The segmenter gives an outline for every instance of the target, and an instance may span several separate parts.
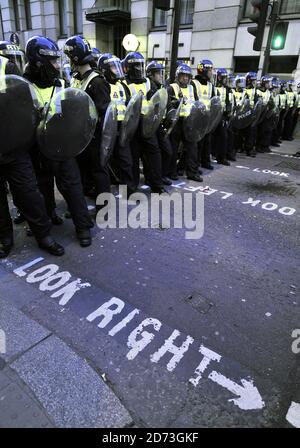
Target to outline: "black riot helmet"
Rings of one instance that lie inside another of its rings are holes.
[[[27,41],[25,49],[26,56],[28,60],[30,66],[41,74],[41,78],[46,81],[52,83],[60,77],[60,70],[58,62],[60,63],[61,53],[56,42],[49,38],[41,36],[33,36]]]
[[[5,41],[0,41],[0,56],[2,56],[8,59],[8,60],[16,65],[21,73],[23,73],[23,69],[25,64],[25,60],[24,53],[20,48],[19,46],[12,43],[13,42]]]

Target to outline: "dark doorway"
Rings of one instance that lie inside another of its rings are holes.
[[[125,22],[127,23],[113,25],[113,53],[121,59],[125,58],[126,52],[122,45],[122,41],[125,35],[130,33],[130,22]]]

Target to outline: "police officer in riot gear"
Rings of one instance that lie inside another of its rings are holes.
[[[293,121],[292,136],[294,132],[297,125],[299,115],[300,105],[300,83],[298,83],[297,87],[297,91],[295,94],[296,99],[295,102],[295,112],[293,117]]]
[[[140,175],[139,164],[140,157],[142,160],[145,179],[151,188],[152,192],[160,194],[166,192],[163,184],[162,175],[162,169],[161,154],[156,134],[146,139],[143,135],[141,120],[137,130],[131,142],[131,146],[133,165],[133,175],[136,188],[138,187]],[[142,116],[148,114],[148,103],[154,93],[151,90],[151,81],[145,77],[145,61],[143,56],[138,52],[129,52],[123,60],[123,66],[125,73],[125,79],[122,83],[130,96],[136,95],[140,90],[143,95],[142,108],[141,112]]]
[[[168,177],[170,173],[170,166],[172,158],[173,153],[173,149],[168,135],[167,134],[162,122],[158,129],[157,134],[158,143],[161,151],[162,163],[162,180],[164,184],[169,186],[172,185],[172,180]],[[157,61],[151,61],[146,68],[146,76],[150,81],[151,85],[150,90],[154,93],[163,87],[164,83],[165,66]],[[167,107],[167,111],[172,107],[170,101]]]
[[[197,66],[197,74],[193,82],[196,88],[197,95],[200,101],[208,108],[210,100],[215,94],[215,90],[213,84],[213,62],[210,60],[203,59],[205,60],[201,60]],[[211,151],[211,134],[206,134],[204,138],[198,143],[199,158],[199,162],[203,168],[213,170],[210,157]]]
[[[13,246],[13,227],[8,205],[6,188],[5,183],[8,182],[14,202],[28,223],[31,230],[36,239],[39,246],[51,254],[56,256],[60,256],[64,254],[64,248],[55,241],[50,233],[51,227],[51,223],[47,215],[44,200],[38,189],[36,180],[30,157],[28,152],[28,148],[25,147],[21,148],[16,148],[11,152],[2,155],[0,150],[0,258],[7,257]],[[3,85],[5,75],[20,75],[18,67],[11,60],[8,46],[12,45],[8,42],[1,42],[0,67],[0,85]]]
[[[178,170],[185,170],[188,179],[198,182],[202,182],[203,180],[199,174],[198,166],[197,147],[197,143],[187,141],[184,134],[183,127],[183,120],[187,118],[190,114],[193,102],[198,99],[194,87],[191,83],[192,77],[192,69],[186,64],[182,64],[176,69],[175,78],[175,83],[170,84],[168,88],[168,92],[171,102],[178,107],[180,101],[183,97],[183,102],[180,111],[180,117],[175,126],[171,134],[171,141],[174,151],[171,166],[171,172],[170,179],[178,179]],[[180,143],[182,146],[182,152],[179,163],[177,164],[178,153]]]
[[[54,179],[59,190],[66,202],[75,226],[77,237],[81,246],[86,247],[91,244],[91,234],[90,229],[94,226],[89,214],[83,192],[79,170],[75,158],[71,158],[63,161],[55,161],[51,160],[40,152],[36,144],[32,151],[32,156],[37,177],[39,188],[45,199],[47,210],[50,217],[55,219]],[[28,64],[24,76],[35,85],[41,96],[45,104],[49,104],[52,96],[63,88],[64,81],[59,78],[60,74],[59,59],[61,54],[56,43],[48,38],[40,36],[34,36],[27,41],[26,48],[26,55],[28,59]],[[68,132],[67,128],[64,132]]]
[[[252,157],[256,157],[256,153],[254,148],[255,140],[254,141],[255,136],[254,132],[250,126],[243,129],[239,129],[234,131],[234,145],[237,152],[246,152],[246,155]],[[235,100],[235,105],[238,107],[242,105],[244,101],[248,96],[246,92],[246,77],[241,75],[237,75],[235,79],[235,89],[233,93]]]
[[[78,160],[80,168],[84,190],[86,194],[93,188],[95,197],[102,193],[110,192],[111,183],[108,164],[101,161],[100,150],[102,130],[105,114],[108,106],[111,100],[110,95],[110,88],[109,84],[98,70],[94,69],[94,59],[89,42],[81,36],[77,35],[71,37],[66,40],[64,48],[64,53],[69,57],[74,75],[71,85],[87,92],[94,102],[99,116],[99,119],[93,139],[85,150],[79,155]]]
[[[269,120],[266,116],[263,121],[258,125],[257,130],[256,151],[260,153],[271,152],[270,148],[272,132],[272,126]],[[263,76],[260,81],[260,86],[257,90],[257,94],[261,97],[264,105],[267,106],[271,100],[272,101],[270,88],[271,86],[271,78],[267,76]]]
[[[292,141],[293,139],[293,119],[295,111],[296,97],[295,93],[293,89],[294,85],[294,81],[292,80],[288,80],[286,84],[287,86],[286,94],[287,96],[287,105],[288,109],[287,113],[285,117],[282,138],[283,140]]]
[[[277,143],[282,143],[282,135],[284,123],[284,119],[288,109],[287,104],[286,82],[285,80],[281,80],[279,81],[279,85],[280,109],[280,113],[278,125],[278,138]]]
[[[230,164],[227,159],[227,155],[229,151],[228,144],[230,143],[229,139],[227,123],[229,109],[231,106],[230,97],[229,99],[230,92],[227,86],[228,75],[227,70],[223,68],[219,68],[216,72],[216,89],[217,93],[221,100],[221,104],[223,109],[223,117],[215,130],[212,135],[212,145],[218,164],[229,166]]]
[[[124,77],[124,75],[120,59],[110,53],[106,53],[101,55],[98,61],[98,69],[104,77],[108,87],[110,97],[109,100],[116,104],[118,125],[120,126],[125,117],[126,106],[130,98],[124,87],[120,82]],[[130,146],[130,142],[121,145],[121,142],[117,138],[115,145],[112,160],[116,168],[116,171],[120,181],[120,183],[127,186],[127,192],[128,196],[135,191],[136,187],[133,178],[133,165]],[[104,94],[108,91],[104,90]]]
[[[9,61],[8,69],[10,73],[10,74],[21,75],[23,71],[24,63],[24,54],[22,50],[16,45],[8,41],[0,41],[0,57],[4,58]]]
[[[272,130],[271,141],[271,146],[276,147],[280,147],[280,145],[278,142],[279,138],[278,131],[278,124],[280,108],[280,100],[279,89],[280,91],[279,81],[277,77],[272,77],[271,80],[271,90],[274,103],[278,112],[278,119],[276,124],[273,128]]]

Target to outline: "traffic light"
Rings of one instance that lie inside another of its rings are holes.
[[[170,8],[170,0],[154,0],[154,8],[156,9],[160,9],[166,11],[168,11]]]
[[[266,22],[268,11],[269,0],[251,0],[251,4],[253,8],[253,12],[250,16],[250,18],[253,22],[257,23],[257,26],[248,27],[247,30],[250,34],[254,36],[255,38],[253,45],[253,50],[257,51],[261,50]]]
[[[271,49],[276,50],[281,50],[284,48],[285,44],[288,26],[288,22],[278,22],[275,26],[274,32],[273,33],[271,45]]]

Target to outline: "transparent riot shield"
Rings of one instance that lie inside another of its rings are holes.
[[[140,119],[143,95],[142,92],[139,92],[131,98],[127,106],[124,119],[121,123],[120,130],[119,138],[119,142],[122,147],[125,143],[130,141],[134,135],[138,127]]]
[[[168,94],[166,88],[161,88],[153,95],[149,102],[148,110],[146,114],[142,116],[142,134],[144,138],[150,138],[156,132],[166,113],[167,104],[168,100]]]
[[[104,120],[101,137],[100,153],[100,157],[101,165],[104,166],[107,164],[113,151],[117,136],[118,127],[117,116],[117,111],[115,103],[111,102],[107,108]]]
[[[192,105],[190,113],[183,121],[183,129],[186,140],[190,142],[197,142],[201,140],[205,135],[207,131],[207,128],[209,124],[209,114],[204,104],[200,101],[195,101]]]
[[[168,111],[165,118],[164,122],[164,126],[167,132],[167,135],[170,135],[175,126],[179,119],[180,115],[181,107],[183,102],[183,98],[182,97],[177,108],[173,108]]]
[[[213,132],[216,128],[221,120],[223,116],[223,108],[222,106],[220,97],[216,96],[211,98],[210,103],[208,108],[209,112],[209,120],[206,134],[207,133]]]
[[[72,88],[69,88],[61,90],[54,95],[49,105],[44,106],[43,117],[39,125],[37,134],[39,146],[42,153],[51,160],[63,161],[79,155],[86,147],[90,142],[94,134],[98,120],[98,115],[94,103],[88,94],[81,90]]]
[[[20,77],[15,75],[6,75],[0,79],[0,139],[1,137],[0,154],[3,156],[16,150],[24,148],[27,145],[34,142],[35,134],[39,121],[39,112],[43,106],[42,101],[39,97],[38,93],[32,84]]]

